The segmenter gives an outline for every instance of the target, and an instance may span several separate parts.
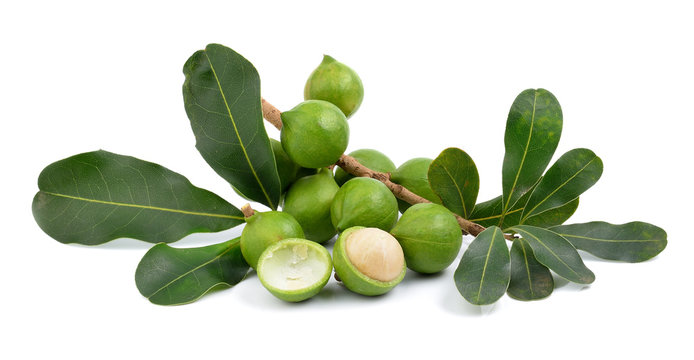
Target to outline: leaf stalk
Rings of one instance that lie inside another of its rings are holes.
[[[254,215],[256,210],[252,209],[251,205],[247,203],[243,206],[240,209],[246,219]]]

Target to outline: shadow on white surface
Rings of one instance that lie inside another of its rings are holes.
[[[167,244],[175,248],[185,248],[200,247],[217,244],[227,241],[240,236],[242,227],[237,225],[237,227],[214,233],[194,233],[176,241]],[[67,244],[76,247],[112,250],[145,250],[149,249],[156,244],[145,241],[129,238],[119,238],[100,245],[93,246],[77,244]]]
[[[452,284],[451,286],[447,286],[445,291],[442,294],[442,307],[445,311],[454,315],[470,317],[478,317],[492,314],[497,312],[500,307],[500,300],[493,304],[480,306],[478,305],[474,305],[466,301],[458,291],[456,287]]]

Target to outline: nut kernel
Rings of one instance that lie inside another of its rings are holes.
[[[378,228],[365,228],[354,231],[346,240],[345,247],[346,253],[351,263],[363,274],[373,279],[385,282],[393,281],[399,276],[402,271],[404,264],[404,253],[399,243],[392,235]]]

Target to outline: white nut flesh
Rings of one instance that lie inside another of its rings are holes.
[[[388,282],[394,280],[399,276],[403,269],[404,263],[404,256],[402,248],[396,239],[387,232],[377,228],[364,228],[353,231],[345,240],[345,251],[351,263],[363,274],[370,278],[384,282]]]
[[[262,272],[263,279],[272,286],[278,289],[291,291],[309,287],[320,281],[327,271],[331,271],[322,256],[313,249],[303,244],[293,244],[277,249],[272,254],[268,254],[264,262]]]

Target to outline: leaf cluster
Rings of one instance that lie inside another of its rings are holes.
[[[166,245],[194,232],[219,232],[244,223],[244,216],[239,209],[214,193],[194,186],[185,177],[162,166],[132,157],[100,150],[76,155],[56,162],[46,167],[39,176],[39,190],[34,198],[32,209],[37,223],[47,234],[60,242],[97,245],[119,238],[128,237],[158,244],[146,253],[136,270],[135,279],[140,293],[155,304],[170,305],[190,303],[217,286],[234,286],[245,277],[250,268],[241,255],[238,238],[207,247],[187,249],[176,249]],[[251,63],[233,50],[218,44],[211,44],[190,56],[183,68],[185,79],[182,90],[185,108],[196,140],[196,147],[210,167],[246,198],[275,209],[279,206],[281,195],[280,178],[269,139],[264,127],[258,73]]]
[[[522,92],[514,101],[509,112],[504,140],[506,150],[502,168],[502,195],[475,205],[479,184],[479,177],[474,163],[464,151],[454,148],[445,149],[431,164],[428,175],[431,187],[449,210],[487,228],[472,241],[463,255],[454,275],[455,284],[463,297],[471,303],[481,305],[493,303],[506,293],[513,298],[521,300],[536,300],[550,296],[554,287],[553,273],[570,281],[583,284],[593,283],[595,276],[585,265],[577,248],[602,258],[630,262],[640,262],[654,257],[664,249],[667,243],[666,232],[656,226],[642,222],[632,222],[620,225],[599,221],[580,224],[562,225],[577,209],[580,196],[597,182],[602,175],[603,162],[592,150],[580,148],[571,150],[561,156],[547,169],[559,142],[563,125],[562,110],[557,100],[549,91],[542,89],[530,89]],[[505,241],[505,235],[513,235],[510,250]]]

